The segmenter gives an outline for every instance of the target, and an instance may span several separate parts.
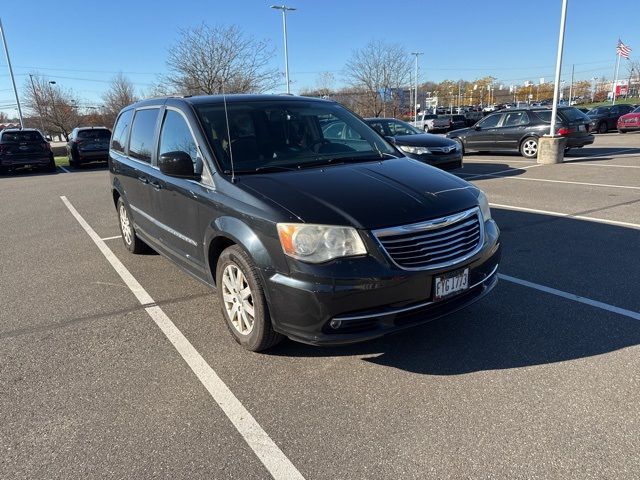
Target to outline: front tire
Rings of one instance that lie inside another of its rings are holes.
[[[606,134],[608,131],[608,126],[606,122],[600,122],[602,123],[598,124],[597,131],[598,133],[602,134]]]
[[[628,132],[626,131],[628,130],[619,129],[618,128],[619,133],[623,134]]]
[[[520,152],[522,156],[529,159],[533,158],[537,158],[538,148],[538,139],[534,137],[530,137],[523,140],[520,146]]]
[[[144,253],[148,248],[146,244],[136,235],[131,215],[129,209],[122,198],[121,196],[117,202],[117,207],[120,229],[124,245],[130,252],[135,254]]]
[[[275,345],[281,341],[283,336],[273,330],[272,324],[260,278],[257,269],[247,254],[238,245],[233,245],[224,250],[221,254],[216,267],[216,284],[223,317],[228,328],[237,343],[248,350],[256,352],[265,350]]]

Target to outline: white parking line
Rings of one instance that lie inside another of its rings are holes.
[[[640,165],[628,165],[606,164],[588,163],[582,162],[566,161],[563,163],[567,165],[578,166],[606,167],[621,168],[629,168],[640,169]]]
[[[498,175],[500,172],[490,173],[475,175],[460,173],[456,174],[466,176],[465,180],[472,179],[478,179],[476,178],[485,176],[490,177],[495,177],[513,180],[525,181],[542,182],[564,184],[568,184],[588,186],[611,188],[615,188],[636,190],[640,190],[640,186],[632,186],[608,184],[604,184],[572,181],[560,180],[544,179],[524,177],[520,176]],[[543,165],[534,165],[538,167]],[[515,171],[520,169],[511,169]],[[523,169],[528,167],[522,167]]]
[[[65,172],[66,173],[71,173],[68,169],[62,166],[57,167],[59,168]]]
[[[640,320],[640,313],[618,307],[598,301],[538,284],[503,274],[499,274],[499,278],[506,281],[547,293],[568,299],[621,315],[637,320]]]
[[[164,312],[147,292],[78,212],[65,196],[60,196],[62,201],[132,292],[149,315],[169,340],[232,423],[272,476],[277,480],[304,479],[302,475],[215,372]]]
[[[519,211],[542,214],[553,216],[584,220],[593,222],[640,229],[640,224],[605,219],[580,215],[576,215],[567,213],[528,208],[502,204],[490,203],[491,208],[492,207],[500,208],[508,210]]]
[[[535,161],[517,160],[513,160],[510,158],[501,158],[494,160],[482,160],[478,159],[465,157],[463,162],[467,164],[474,163],[492,163],[494,164],[502,161],[507,164],[512,163],[520,163],[535,164]]]
[[[102,241],[107,241],[121,238],[121,235],[118,235],[114,236],[101,238]]]

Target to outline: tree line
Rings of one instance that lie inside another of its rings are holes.
[[[159,78],[152,88],[145,92],[137,91],[134,84],[123,74],[116,74],[103,94],[101,107],[82,107],[77,93],[34,71],[24,85],[28,126],[39,128],[52,135],[59,135],[66,139],[73,128],[80,125],[113,125],[118,112],[126,106],[145,97],[165,95],[203,95],[227,93],[259,93],[273,90],[283,83],[283,76],[273,65],[274,49],[270,42],[258,39],[245,33],[236,25],[202,25],[182,30],[177,41],[168,51],[166,60],[167,74]],[[401,116],[411,114],[414,60],[402,45],[374,39],[363,47],[353,51],[342,72],[342,87],[336,88],[337,79],[332,72],[319,73],[315,86],[300,89],[302,95],[330,97],[344,104],[362,116]],[[553,84],[532,80],[513,87],[491,76],[471,80],[445,80],[441,82],[423,82],[418,87],[418,103],[424,106],[425,100],[437,98],[440,106],[482,105],[530,100],[543,100],[553,96]],[[592,93],[592,83],[584,80],[573,83],[572,93],[573,97],[589,97]],[[596,86],[596,101],[607,96],[603,78]],[[635,74],[640,76],[640,68],[636,65]],[[568,85],[563,91],[568,95]]]

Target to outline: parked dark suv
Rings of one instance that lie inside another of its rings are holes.
[[[83,164],[101,161],[107,161],[109,154],[109,143],[111,135],[111,131],[104,127],[77,127],[72,132],[67,143],[67,152],[70,166],[76,168]]]
[[[56,167],[50,145],[43,135],[37,129],[5,129],[0,132],[0,174],[5,174],[10,172],[17,167],[33,167],[45,169],[46,171],[55,172]]]
[[[499,151],[506,150],[519,151],[525,158],[536,158],[538,151],[538,138],[549,133],[552,110],[544,108],[525,109],[509,109],[490,114],[470,128],[455,130],[448,133],[447,137],[459,142],[465,152],[470,150],[481,151]],[[589,133],[589,118],[574,107],[558,108],[558,117],[556,123],[556,133],[567,138],[566,149],[577,148],[593,143],[594,139],[593,135]]]
[[[311,344],[342,344],[369,339],[451,313],[483,297],[496,283],[500,252],[499,233],[483,193],[472,185],[448,173],[407,158],[359,118],[333,101],[288,96],[232,95],[147,100],[123,109],[116,122],[111,142],[109,165],[113,197],[125,246],[134,254],[149,245],[203,282],[217,288],[222,314],[235,340],[248,349],[258,351],[271,347],[284,336]],[[322,124],[344,121],[350,135],[329,139],[322,136]]]

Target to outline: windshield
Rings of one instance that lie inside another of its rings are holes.
[[[225,172],[230,172],[232,155],[235,171],[246,173],[260,171],[294,169],[347,161],[366,161],[396,156],[396,151],[370,127],[340,105],[328,102],[275,100],[267,101],[231,102],[227,104],[229,130],[223,104],[197,105],[196,109],[203,125],[206,134]]]
[[[387,125],[392,135],[406,135],[423,134],[423,131],[414,127],[407,123],[399,120],[388,121]]]

